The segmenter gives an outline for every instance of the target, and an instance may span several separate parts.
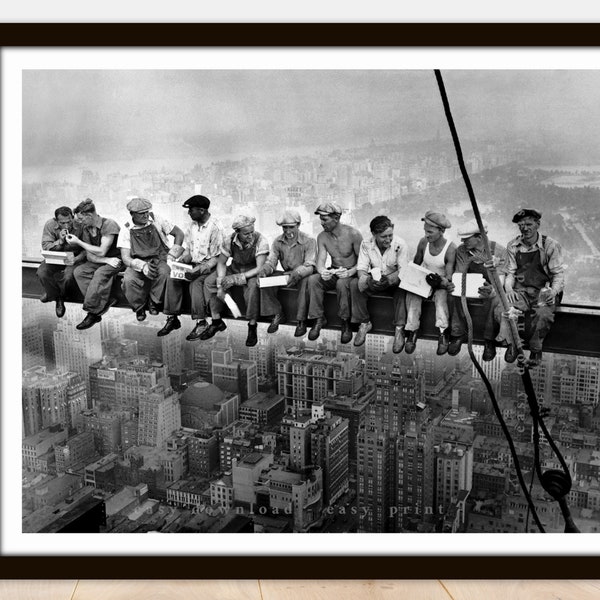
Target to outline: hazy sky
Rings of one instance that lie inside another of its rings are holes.
[[[439,130],[442,137],[449,136],[433,71],[271,71],[245,70],[189,71],[41,70],[23,72],[23,165],[28,166],[129,158],[211,157],[291,150],[317,146],[347,146],[375,142],[398,142],[434,138]],[[551,143],[569,143],[598,153],[600,130],[600,71],[447,71],[443,73],[453,112],[461,138],[519,136]]]

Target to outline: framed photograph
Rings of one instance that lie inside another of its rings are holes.
[[[600,510],[597,464],[600,451],[600,305],[600,149],[600,78],[596,25],[286,24],[16,25],[2,25],[2,424],[0,569],[3,577],[78,578],[571,578],[595,576]],[[486,295],[468,299],[474,325],[460,329],[459,296],[443,293],[428,301],[401,290],[402,269],[410,260],[437,271],[448,292],[461,246],[470,264],[484,264],[466,241],[478,236],[510,250],[523,218],[533,221],[533,241],[501,275],[525,277],[524,254],[538,260],[534,287],[555,289],[551,300],[523,308],[530,389],[520,381],[523,362],[511,363],[502,346],[501,320]],[[255,286],[257,277],[276,276],[280,286]],[[167,256],[182,267],[168,278]],[[537,325],[544,313],[549,331]]]

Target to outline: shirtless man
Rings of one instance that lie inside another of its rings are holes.
[[[321,329],[327,324],[324,314],[324,295],[327,290],[336,290],[338,314],[342,321],[341,332],[341,343],[347,343],[351,341],[352,337],[350,326],[351,311],[350,306],[350,286],[351,278],[356,277],[357,271],[356,265],[362,240],[362,236],[359,231],[350,226],[340,223],[342,208],[333,202],[321,203],[315,212],[319,216],[323,230],[317,237],[317,256],[316,273],[310,276],[308,283],[309,293],[309,302],[308,319],[314,319],[315,321],[308,335],[309,340],[315,340],[319,337]],[[328,254],[331,258],[331,267],[325,267]]]
[[[442,355],[447,353],[449,345],[449,313],[447,293],[453,290],[452,277],[454,270],[456,255],[456,245],[444,237],[445,230],[451,227],[451,223],[444,214],[433,211],[428,211],[423,218],[425,235],[419,242],[413,262],[433,272],[433,276],[428,273],[427,280],[434,290],[433,297],[435,305],[435,325],[440,331],[438,340],[437,355]],[[416,347],[421,313],[422,297],[408,291],[406,298],[407,312],[407,322],[405,327],[406,341],[405,351],[409,354],[413,353]]]

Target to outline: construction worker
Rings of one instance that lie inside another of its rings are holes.
[[[360,323],[354,342],[355,347],[364,344],[368,332],[372,327],[367,305],[368,299],[371,295],[384,293],[393,295],[395,335],[392,349],[395,354],[401,352],[405,344],[404,328],[406,323],[406,306],[405,302],[406,292],[398,287],[402,271],[408,262],[408,247],[404,240],[394,235],[394,225],[388,217],[382,215],[374,218],[370,223],[372,238],[361,242],[357,265],[358,278],[351,281],[352,322]]]
[[[183,233],[180,228],[152,213],[152,203],[144,198],[135,197],[125,205],[131,216],[132,224],[126,223],[119,233],[117,245],[121,252],[122,261],[126,267],[122,284],[124,294],[135,313],[138,321],[144,321],[146,317],[146,306],[151,315],[157,315],[163,302],[165,287],[171,270],[167,264],[167,256],[177,259],[183,251]],[[174,245],[169,249],[167,235],[174,237]]]
[[[210,214],[210,200],[204,195],[194,195],[186,200],[182,206],[188,209],[190,221],[185,231],[184,238],[185,251],[179,257],[173,256],[180,262],[193,265],[192,271],[185,273],[185,281],[178,279],[171,278],[167,281],[164,307],[163,311],[168,317],[164,327],[157,333],[158,337],[167,335],[172,331],[181,327],[178,316],[182,314],[183,294],[187,287],[191,298],[191,318],[196,321],[194,328],[185,338],[189,341],[198,340],[207,326],[207,300],[204,287],[206,278],[215,270],[223,239],[223,232],[221,224]]]
[[[224,306],[225,294],[233,287],[238,286],[243,288],[244,298],[246,306],[246,317],[249,321],[246,346],[255,346],[258,340],[257,335],[257,321],[260,311],[260,296],[257,280],[257,276],[265,262],[269,251],[269,245],[267,239],[254,228],[255,216],[239,215],[234,219],[232,226],[234,233],[225,237],[217,262],[216,271],[210,274],[205,283],[205,292],[209,300],[212,319],[211,323],[199,337],[204,340],[211,338],[218,332],[226,330],[226,325],[221,317]],[[231,264],[227,266],[228,258],[232,259]]]
[[[62,318],[66,311],[64,301],[69,289],[74,283],[74,267],[85,259],[85,254],[78,245],[69,243],[66,238],[69,233],[81,235],[81,227],[75,224],[73,212],[69,207],[63,206],[56,209],[54,217],[46,222],[43,229],[41,244],[44,251],[73,252],[75,257],[64,265],[48,264],[44,259],[37,270],[37,275],[44,289],[44,293],[39,300],[44,303],[54,300],[56,304],[55,311],[58,318]]]
[[[86,253],[86,260],[77,266],[74,271],[74,277],[81,292],[84,296],[83,309],[87,314],[83,321],[76,325],[77,329],[82,330],[87,329],[101,321],[101,317],[116,301],[111,295],[111,290],[114,278],[124,268],[117,245],[117,239],[120,229],[119,225],[112,219],[103,217],[97,214],[94,203],[89,199],[79,204],[76,210],[80,215],[82,226],[81,239],[73,234],[66,234],[67,242],[72,245],[79,245]]]
[[[316,263],[316,239],[299,230],[301,222],[300,214],[294,210],[285,210],[277,220],[277,225],[282,227],[283,233],[273,241],[270,252],[265,263],[258,272],[258,277],[265,277],[273,274],[277,275],[284,274],[288,276],[287,288],[297,288],[297,304],[296,313],[297,325],[294,336],[301,337],[306,333],[306,319],[308,307],[308,276],[313,273]],[[278,288],[274,287],[261,288],[260,302],[262,315],[272,317],[267,333],[275,333],[281,324],[286,322],[286,316],[277,297]],[[279,262],[284,271],[275,271]]]

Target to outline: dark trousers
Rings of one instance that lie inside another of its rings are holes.
[[[309,301],[308,319],[322,318],[325,316],[324,305],[324,295],[326,291],[332,290],[336,289],[338,316],[343,320],[349,320],[351,316],[351,310],[350,283],[355,278],[339,278],[335,276],[326,281],[322,279],[320,274],[313,274],[308,279]]]
[[[242,287],[246,309],[246,318],[249,320],[258,320],[260,309],[260,292],[257,277],[252,277],[242,286],[232,286],[235,287]],[[225,305],[217,296],[217,287],[216,283],[217,275],[216,270],[206,278],[204,285],[204,290],[205,294],[208,299],[211,312],[213,316],[217,314],[221,315]],[[233,273],[228,266],[226,274],[228,275]]]
[[[45,291],[48,296],[49,300],[54,300],[65,297],[69,289],[74,284],[74,271],[75,267],[73,265],[67,266],[47,264],[44,260],[37,269],[37,275]]]
[[[266,316],[270,316],[278,314],[283,314],[283,308],[277,296],[280,289],[292,289],[297,290],[297,301],[296,320],[301,321],[306,319],[308,307],[308,277],[304,277],[298,283],[293,286],[285,286],[281,288],[276,287],[264,288],[260,289],[260,297],[261,315]],[[274,276],[284,274],[280,270],[273,273]]]
[[[380,294],[392,297],[394,306],[394,319],[393,324],[396,326],[404,326],[406,323],[406,292],[395,285],[391,285],[383,290],[376,292],[368,289],[363,292],[359,290],[357,278],[352,278],[350,286],[352,314],[351,322],[356,323],[364,323],[372,320],[368,311],[368,298],[375,294]]]
[[[484,341],[493,341],[498,333],[499,325],[494,317],[495,311],[500,302],[499,298],[495,296],[483,300],[483,307],[485,315],[485,322],[483,334]],[[467,324],[460,297],[450,296],[452,301],[451,332],[451,337],[467,337]]]
[[[87,261],[75,267],[74,276],[78,286],[84,296],[84,301],[82,307],[84,311],[94,314],[98,314],[104,310],[108,302],[114,278],[123,268],[114,268],[109,265],[94,263]]]
[[[167,315],[180,315],[182,312],[182,304],[184,291],[188,289],[191,299],[191,318],[195,320],[202,320],[206,318],[207,314],[205,291],[205,280],[209,277],[210,273],[205,273],[190,282],[186,280],[167,278],[164,307],[163,313]]]
[[[158,276],[154,279],[148,279],[144,274],[129,267],[125,271],[122,284],[122,291],[135,312],[145,306],[148,298],[157,305],[162,303],[166,285],[169,278],[170,268],[165,261],[159,261],[157,266],[158,272]]]

